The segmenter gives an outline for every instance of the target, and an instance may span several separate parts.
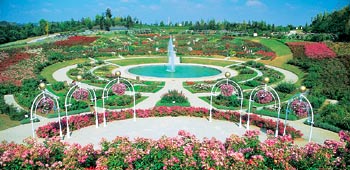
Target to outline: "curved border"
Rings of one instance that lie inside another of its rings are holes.
[[[174,80],[186,81],[190,80],[192,81],[211,80],[216,80],[224,77],[225,72],[230,72],[232,76],[234,76],[238,75],[237,71],[228,68],[222,67],[209,65],[197,64],[189,64],[185,63],[180,65],[190,65],[199,66],[216,69],[222,72],[218,74],[213,76],[209,76],[194,78],[167,78],[155,77],[139,75],[134,74],[129,72],[129,69],[135,67],[141,66],[158,65],[164,65],[164,63],[154,63],[150,64],[145,64],[131,65],[118,68],[112,71],[115,72],[118,70],[122,72],[123,73],[122,76],[128,78],[136,79],[137,76],[141,76],[143,80],[159,81]]]

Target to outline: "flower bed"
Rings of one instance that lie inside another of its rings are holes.
[[[101,140],[101,148],[95,150],[92,144],[84,146],[77,144],[69,144],[62,142],[57,138],[47,139],[41,143],[31,138],[25,140],[23,144],[9,143],[5,141],[0,144],[0,169],[99,169],[103,170],[108,169],[143,169],[147,168],[152,169],[348,169],[350,162],[348,158],[350,157],[350,140],[348,132],[340,132],[341,143],[331,140],[326,140],[323,144],[309,143],[305,146],[300,147],[294,144],[290,136],[280,136],[276,138],[269,136],[267,140],[263,142],[258,141],[259,131],[247,131],[242,138],[232,134],[224,143],[214,138],[209,139],[205,138],[201,141],[191,134],[181,129],[176,137],[163,137],[157,140],[142,138],[137,138],[132,141],[125,137],[117,137],[112,141]],[[267,134],[272,134],[269,130]]]
[[[336,53],[332,50],[325,44],[324,43],[306,42],[290,42],[286,44],[290,47],[290,48],[293,53],[293,56],[296,57],[303,57],[305,56],[309,58],[318,59],[330,58],[334,58],[336,57]]]
[[[305,44],[305,55],[310,58],[317,59],[331,58],[335,58],[336,57],[336,53],[334,52],[329,48],[328,48],[326,44],[322,43],[307,43],[309,44]]]
[[[208,109],[204,108],[188,107],[184,107],[174,106],[172,107],[156,107],[152,109],[148,109],[144,110],[140,109],[136,110],[137,114],[137,117],[142,118],[154,117],[175,116],[186,116],[203,117],[209,115]],[[69,126],[72,131],[78,129],[93,125],[94,125],[95,121],[94,114],[87,114],[83,115],[70,116],[69,120]],[[48,124],[40,127],[36,131],[37,136],[43,138],[57,136],[59,135],[59,126],[58,122],[52,122]],[[275,120],[262,118],[256,115],[252,114],[250,117],[251,124],[256,125],[259,127],[268,129],[269,130],[275,130],[276,126]],[[129,109],[118,112],[116,111],[106,112],[106,117],[107,121],[123,120],[125,119],[132,118],[133,114],[133,110]],[[216,111],[212,114],[214,119],[225,120],[234,122],[238,122],[240,116],[238,112],[228,112]],[[287,126],[287,134],[291,134],[293,138],[298,138],[302,136],[301,132],[293,128],[294,127]],[[66,132],[66,118],[62,118],[62,129],[65,134]],[[103,123],[103,114],[99,112],[98,117],[99,123]],[[282,135],[283,133],[283,123],[280,122],[279,127],[279,134]],[[247,115],[243,115],[243,120],[247,120]]]
[[[65,46],[82,45],[88,45],[96,40],[99,37],[94,37],[78,36],[73,36],[69,37],[67,40],[57,41],[55,43],[55,45],[60,46]]]

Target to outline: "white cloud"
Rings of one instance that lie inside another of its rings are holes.
[[[247,0],[246,5],[250,7],[264,7],[265,6],[261,1],[257,0]]]

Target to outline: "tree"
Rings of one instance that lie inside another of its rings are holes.
[[[107,8],[104,22],[104,26],[106,31],[110,31],[110,28],[112,24],[111,18],[112,16],[110,8]]]

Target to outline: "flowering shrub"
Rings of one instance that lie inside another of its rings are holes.
[[[75,90],[72,95],[74,98],[74,99],[79,100],[87,100],[89,95],[89,94],[88,90],[87,90],[83,88],[79,88]]]
[[[300,101],[299,99],[296,99],[291,102],[291,108],[298,117],[307,117],[308,113],[308,109],[309,109],[308,103],[304,101]]]
[[[140,109],[136,110],[138,117],[143,118],[153,117],[176,116],[186,116],[203,117],[208,115],[209,113],[208,109],[204,108],[188,107],[182,107],[178,106],[168,107],[160,106],[162,107],[156,107],[152,109]],[[94,114],[85,114],[83,115],[77,115],[69,117],[69,126],[72,131],[96,124]],[[36,131],[37,136],[43,138],[57,136],[59,135],[59,122],[51,122],[47,124],[38,128]],[[275,120],[263,118],[251,113],[250,118],[251,123],[259,127],[274,131],[276,127],[276,123]],[[132,108],[127,110],[106,112],[106,117],[107,121],[111,121],[128,119],[133,117],[133,112]],[[238,122],[240,115],[238,112],[226,112],[216,111],[212,114],[214,119],[231,121],[234,122]],[[286,133],[289,134],[294,138],[298,138],[302,136],[301,132],[293,128],[294,127],[287,126]],[[62,129],[63,133],[66,133],[66,129],[67,123],[66,118],[63,118],[61,122],[62,124]],[[103,123],[103,114],[98,112],[98,119],[99,123]],[[279,134],[282,135],[284,126],[280,121],[279,126]],[[243,120],[247,120],[247,115],[243,115]]]
[[[54,102],[50,97],[46,97],[41,100],[40,101],[38,105],[38,111],[42,113],[46,113],[46,114],[50,112],[53,108],[54,104]]]
[[[273,99],[272,93],[268,91],[264,90],[259,90],[256,94],[256,100],[258,103],[263,104],[270,103]]]
[[[260,142],[258,136],[260,131],[247,131],[241,138],[233,134],[223,142],[213,138],[209,139],[205,138],[201,141],[191,134],[181,129],[176,137],[163,137],[157,140],[142,138],[137,138],[130,140],[125,137],[117,137],[111,141],[101,140],[101,147],[96,149],[91,144],[84,146],[77,144],[69,144],[61,142],[59,138],[46,139],[43,143],[31,138],[26,139],[23,144],[10,143],[3,141],[0,145],[0,169],[142,169],[146,168],[153,169],[349,169],[349,133],[343,131],[339,134],[343,142],[339,142],[328,140],[323,144],[309,143],[304,146],[298,146],[294,144],[292,138],[288,135],[275,138],[269,138],[263,142]]]
[[[336,53],[334,52],[329,48],[328,48],[326,44],[322,43],[309,43],[305,44],[305,55],[310,58],[317,59],[331,58],[335,58],[336,57]]]
[[[231,96],[234,91],[234,89],[232,85],[230,84],[223,84],[220,86],[221,94],[224,96]]]
[[[113,93],[114,93],[118,95],[123,95],[125,93],[126,89],[126,85],[123,83],[117,83],[113,85],[112,88]]]
[[[303,57],[305,56],[309,58],[318,59],[330,58],[334,58],[336,57],[336,53],[332,50],[325,44],[324,43],[306,42],[290,42],[286,44],[290,47],[290,48],[293,53],[293,56],[296,57]]]

